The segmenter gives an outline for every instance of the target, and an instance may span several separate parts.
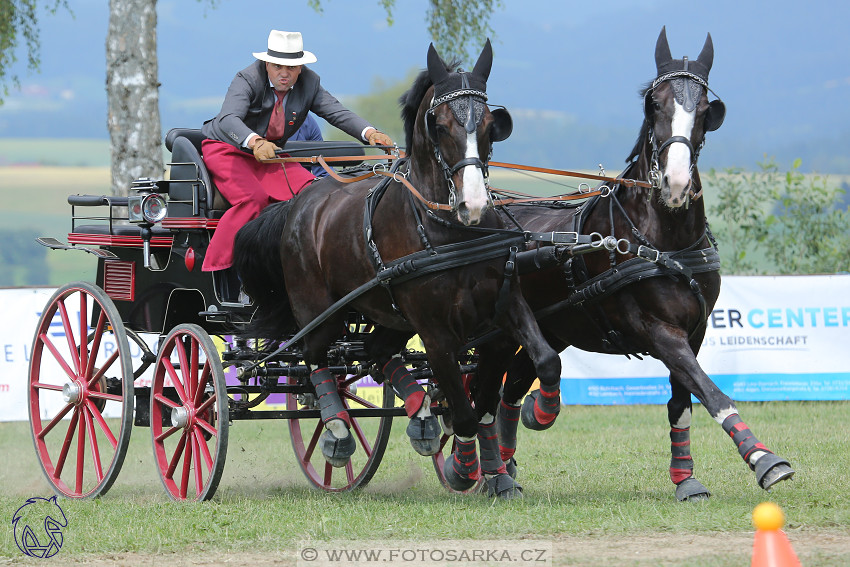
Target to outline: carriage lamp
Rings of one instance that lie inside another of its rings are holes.
[[[138,224],[146,223],[152,225],[157,223],[163,220],[167,213],[167,203],[164,197],[158,193],[149,193],[128,197],[128,216],[130,222]]]

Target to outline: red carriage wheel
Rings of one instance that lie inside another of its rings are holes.
[[[126,453],[132,426],[134,396],[132,362],[125,329],[116,307],[102,289],[88,282],[76,282],[60,287],[48,301],[36,328],[29,370],[28,402],[29,416],[35,449],[44,474],[55,492],[70,498],[92,498],[106,493],[119,473]]]
[[[453,493],[464,494],[474,493],[480,490],[481,485],[483,482],[483,474],[473,486],[465,491],[457,491],[451,488],[445,478],[444,471],[444,465],[446,457],[451,459],[456,447],[454,435],[448,435],[443,432],[440,442],[440,450],[432,456],[433,464],[439,480],[442,485],[449,491]],[[470,384],[474,374],[462,374],[462,380],[467,396],[471,396],[470,389]],[[447,406],[444,410],[448,411]]]
[[[203,328],[193,324],[181,324],[172,329],[160,346],[151,387],[151,406],[150,415],[154,457],[159,476],[169,496],[175,500],[208,500],[215,493],[224,468],[228,437],[228,401],[224,373],[215,344]]]
[[[342,492],[365,486],[376,472],[390,436],[392,416],[352,416],[350,430],[358,447],[345,467],[336,468],[326,462],[317,443],[324,430],[320,417],[289,419],[290,437],[300,468],[313,486],[329,492]],[[357,394],[358,378],[341,375],[337,377],[339,395],[348,410],[384,408],[394,408],[395,395],[387,382],[380,389],[381,404],[369,401]],[[287,394],[287,410],[317,409],[318,405],[312,395],[299,397],[295,394]],[[287,380],[291,384],[297,384],[298,380],[291,377]]]

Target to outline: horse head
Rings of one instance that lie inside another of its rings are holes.
[[[487,178],[487,169],[493,142],[504,140],[510,135],[512,128],[511,117],[505,108],[490,109],[487,104],[486,84],[492,64],[492,49],[488,39],[471,73],[458,69],[456,64],[447,65],[431,43],[427,56],[427,69],[422,72],[412,88],[401,98],[408,150],[411,157],[411,169],[430,172],[418,176],[426,185],[443,186],[447,194],[448,202],[459,221],[468,226],[479,224],[483,215],[492,204],[489,193]]]
[[[660,198],[666,206],[675,209],[687,204],[690,196],[698,193],[694,186],[698,181],[694,175],[699,152],[704,142],[706,133],[720,127],[725,116],[725,106],[720,99],[708,102],[708,75],[713,62],[713,44],[709,33],[697,60],[691,61],[686,57],[673,60],[666,35],[666,28],[662,28],[657,41],[655,55],[657,76],[643,93],[645,117],[644,125],[652,151],[650,158],[650,179],[655,187],[660,188]]]

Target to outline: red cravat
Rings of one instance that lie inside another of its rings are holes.
[[[274,93],[277,98],[277,100],[272,111],[267,131],[266,138],[269,140],[278,140],[284,136],[285,126],[285,118],[283,104],[283,100],[287,92],[281,93],[274,89]]]

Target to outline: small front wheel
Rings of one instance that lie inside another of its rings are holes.
[[[160,347],[151,386],[150,413],[154,457],[158,473],[168,495],[175,500],[207,500],[214,495],[224,469],[228,438],[228,401],[224,373],[215,345],[205,329],[193,324],[177,325],[166,337]]]

